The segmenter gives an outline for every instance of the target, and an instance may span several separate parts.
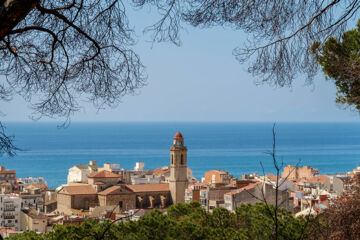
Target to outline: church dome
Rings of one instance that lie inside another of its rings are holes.
[[[174,139],[183,139],[183,137],[181,133],[179,132],[177,132],[174,137]]]

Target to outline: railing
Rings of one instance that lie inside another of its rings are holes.
[[[14,207],[6,207],[5,206],[4,211],[15,211],[16,208]]]
[[[4,219],[15,219],[15,216],[13,215],[8,215],[4,216]]]
[[[5,223],[5,227],[14,227],[16,225],[13,223]]]

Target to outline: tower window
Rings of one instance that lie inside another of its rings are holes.
[[[173,155],[171,155],[171,164],[173,165],[174,164]]]
[[[185,164],[184,163],[183,154],[181,154],[181,165]]]

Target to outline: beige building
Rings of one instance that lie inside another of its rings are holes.
[[[287,165],[284,169],[281,176],[284,179],[290,180],[302,178],[309,179],[319,174],[318,169],[309,167],[309,166],[298,167],[298,166]]]
[[[79,209],[88,210],[91,205],[97,205],[98,202],[97,197],[97,193],[95,189],[90,185],[81,185],[77,186],[65,186],[60,189],[57,194],[57,211],[64,214],[69,215],[73,213],[72,209]]]
[[[169,185],[171,193],[172,203],[185,203],[185,191],[187,188],[188,183],[187,174],[187,149],[184,145],[184,139],[181,133],[177,132],[173,140],[173,145],[170,149],[170,172]]]
[[[229,176],[228,172],[224,171],[216,170],[211,170],[207,172],[206,171],[204,179],[204,183],[209,184],[219,184],[217,183],[229,184],[231,179],[231,176]]]
[[[44,233],[47,232],[47,217],[34,209],[23,209],[20,213],[20,225],[21,231],[31,231],[40,232]]]
[[[260,182],[256,182],[238,190],[233,191],[229,192],[224,195],[224,207],[229,210],[233,211],[242,204],[253,204],[259,202],[265,202],[266,199],[267,204],[271,205],[275,205],[276,201],[276,191],[272,185],[270,184]],[[290,196],[290,193],[287,191],[282,191],[278,190],[278,202],[280,207],[283,207],[291,211],[293,210],[293,200]]]

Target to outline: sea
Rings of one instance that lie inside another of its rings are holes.
[[[224,170],[237,177],[242,175],[256,172],[260,174],[267,173],[275,173],[272,157],[268,154],[273,149],[273,138],[272,129],[274,123],[252,122],[227,123],[223,122],[164,122],[108,123],[104,122],[96,123],[73,122],[65,128],[56,123],[41,123],[37,122],[25,123],[11,123],[5,123],[7,134],[15,136],[14,144],[21,149],[14,157],[0,156],[0,164],[9,169],[15,169],[18,177],[44,177],[50,187],[54,188],[66,183],[68,169],[77,164],[86,164],[91,160],[96,160],[99,166],[105,163],[119,163],[121,168],[132,169],[136,162],[144,162],[147,170],[169,165],[170,159],[169,149],[172,144],[173,137],[178,130],[183,134],[185,143],[188,149],[188,167],[192,169],[194,177],[200,180],[206,171],[214,169]],[[319,169],[320,174],[332,174],[346,172],[356,167],[360,162],[360,123],[281,123],[275,124],[276,140],[276,159],[280,167],[289,164],[307,165]]]

